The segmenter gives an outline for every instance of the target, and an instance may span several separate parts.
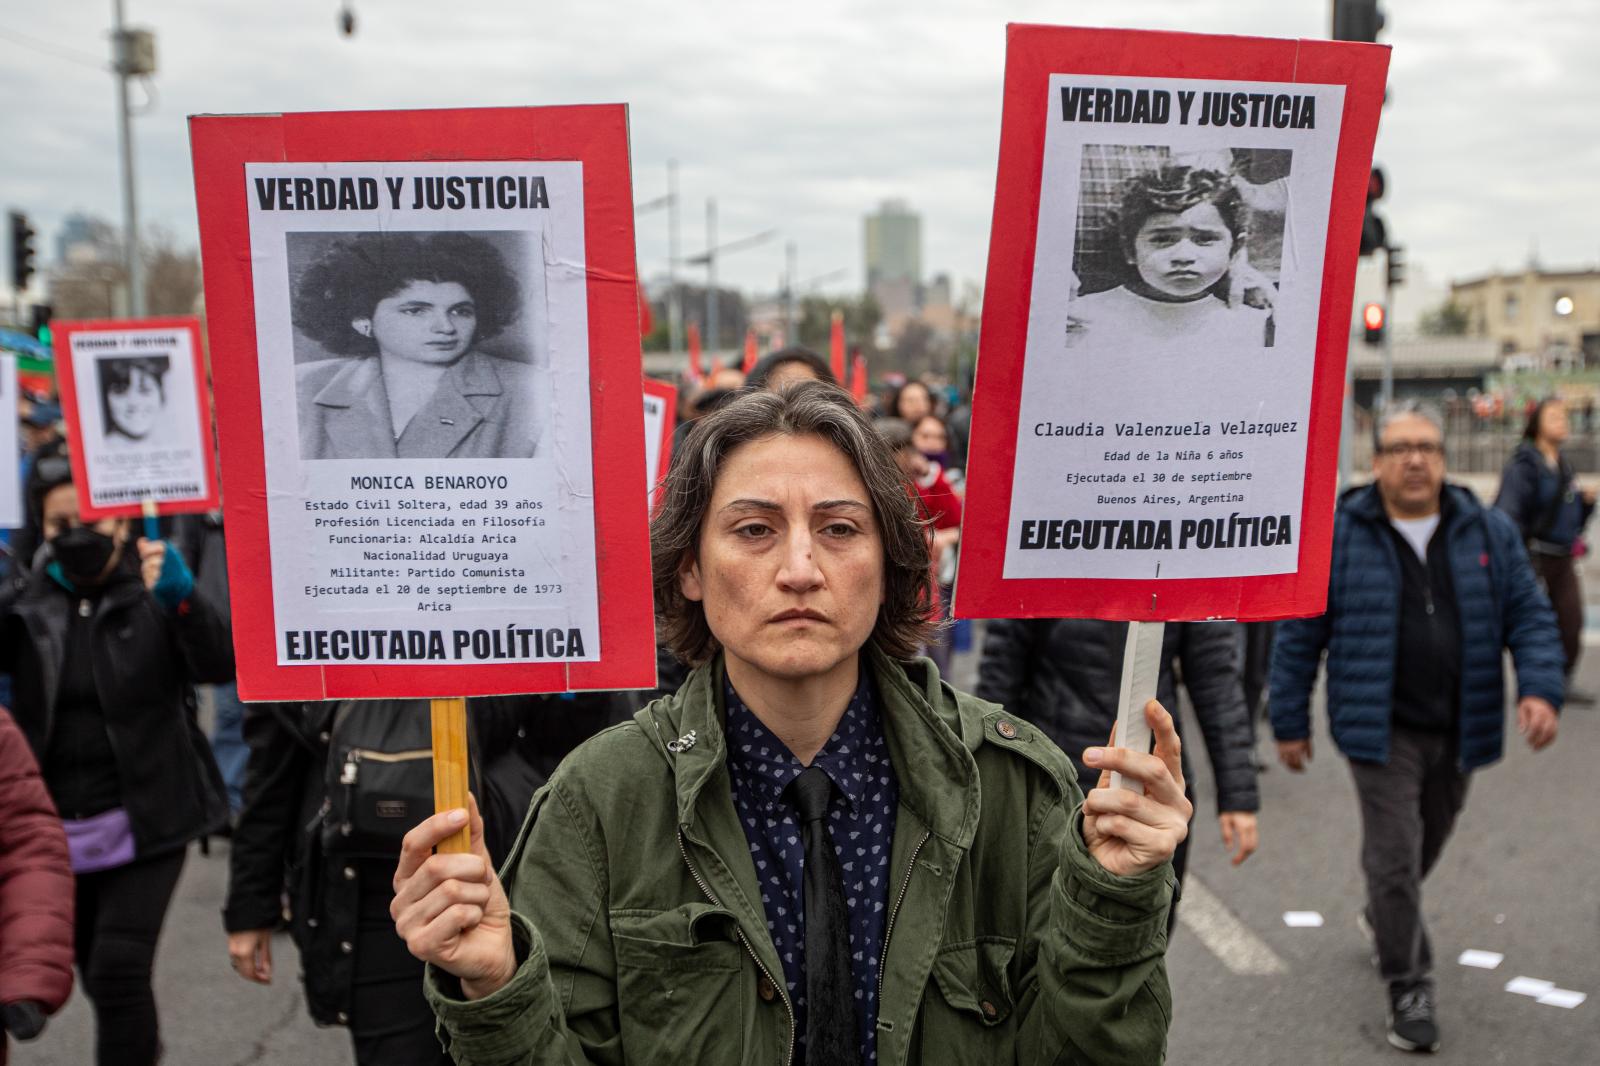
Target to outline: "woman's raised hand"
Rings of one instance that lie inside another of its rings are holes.
[[[1085,762],[1102,770],[1097,787],[1088,793],[1083,806],[1083,839],[1091,855],[1109,872],[1123,876],[1143,873],[1170,859],[1186,836],[1193,809],[1185,794],[1180,745],[1172,717],[1153,699],[1145,705],[1145,717],[1156,740],[1153,754],[1115,747],[1086,749]],[[1143,784],[1144,794],[1109,787],[1112,770]]]
[[[440,811],[406,834],[394,880],[395,895],[390,910],[398,932],[413,955],[459,978],[467,999],[480,999],[508,984],[516,969],[509,904],[484,844],[483,823],[475,799],[469,795],[469,810]],[[456,833],[469,818],[471,847],[469,853],[433,854],[434,846]]]

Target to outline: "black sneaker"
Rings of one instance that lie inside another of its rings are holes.
[[[1434,1053],[1440,1045],[1439,1029],[1435,1021],[1432,989],[1426,984],[1420,984],[1399,993],[1391,989],[1387,1037],[1389,1043],[1395,1047],[1408,1052]]]

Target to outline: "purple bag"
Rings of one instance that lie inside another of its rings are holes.
[[[131,863],[135,857],[135,846],[129,817],[125,809],[116,808],[88,818],[77,820],[63,820],[69,849],[70,865],[74,873],[91,873]]]

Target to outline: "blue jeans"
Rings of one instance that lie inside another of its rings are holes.
[[[236,683],[230,683],[212,686],[215,714],[215,719],[211,743],[213,752],[225,784],[231,813],[237,815],[242,808],[244,779],[249,750],[241,734],[246,707],[238,697]]]

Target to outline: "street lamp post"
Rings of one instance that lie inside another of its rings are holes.
[[[131,117],[128,99],[128,82],[131,77],[149,75],[155,71],[154,35],[148,30],[126,28],[124,23],[123,0],[113,0],[113,70],[116,76],[123,202],[125,255],[128,287],[128,315],[141,318],[145,310],[144,282],[140,252]]]
[[[776,237],[779,230],[771,229],[721,245],[717,244],[717,219],[716,202],[714,198],[707,198],[706,232],[707,248],[704,252],[686,258],[684,262],[690,265],[704,265],[708,272],[706,343],[707,348],[712,351],[719,350],[718,333],[718,300],[717,261],[722,254],[761,244]]]
[[[707,320],[707,345],[712,352],[720,351],[718,330],[719,326],[718,285],[716,262],[717,232],[716,224],[717,220],[716,203],[714,198],[708,198],[706,212],[706,243],[707,251],[704,256],[708,272],[708,284],[706,310]]]
[[[669,348],[674,352],[682,350],[682,307],[677,272],[680,254],[679,233],[679,205],[677,175],[677,160],[669,159],[667,164],[668,170],[668,218],[669,260],[668,265],[669,287],[668,313],[669,323]]]

